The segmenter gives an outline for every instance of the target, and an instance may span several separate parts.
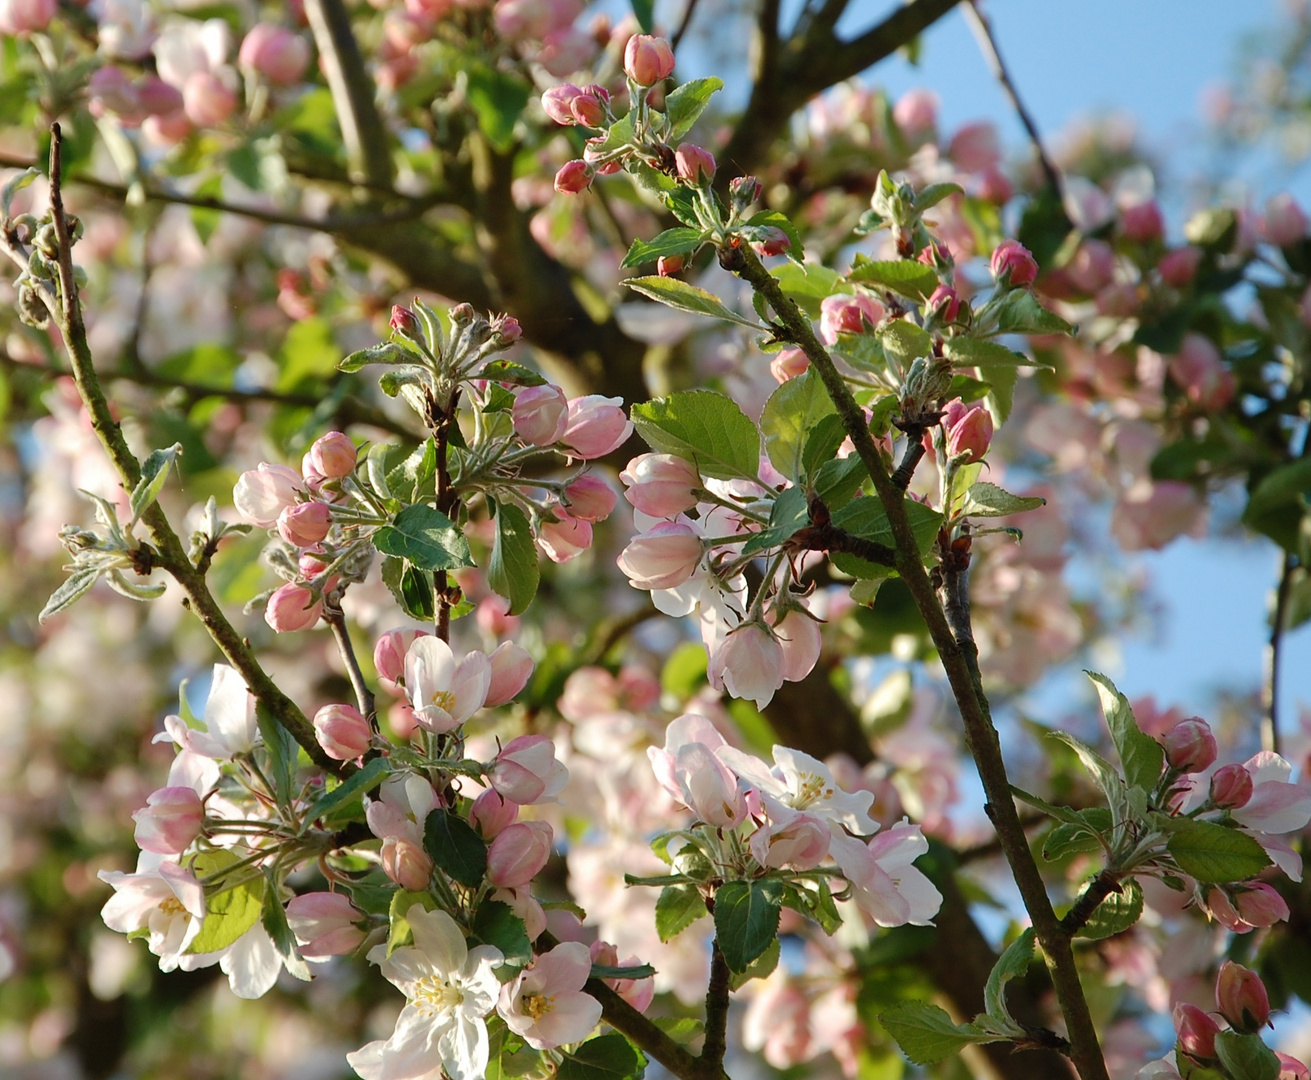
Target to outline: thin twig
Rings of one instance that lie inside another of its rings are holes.
[[[1261,732],[1262,749],[1279,754],[1281,744],[1278,721],[1279,703],[1279,685],[1285,624],[1294,574],[1299,565],[1297,558],[1290,552],[1284,552],[1280,576],[1275,591],[1269,636],[1265,650],[1265,669],[1262,689],[1263,709]]]
[[[977,654],[972,641],[957,641],[923,565],[905,506],[905,494],[893,485],[889,469],[865,422],[864,415],[808,319],[747,247],[724,247],[719,251],[721,266],[745,279],[769,304],[782,323],[780,331],[803,350],[824,383],[881,500],[895,541],[897,568],[927,626],[961,713],[966,738],[988,801],[985,808],[993,822],[1022,899],[1050,965],[1052,979],[1070,1035],[1070,1056],[1083,1080],[1108,1080],[1108,1074],[1068,937],[1061,930],[1039,870],[1031,852],[1012,797],[998,735],[978,673]]]
[[[1065,192],[1063,178],[1046,152],[1035,121],[1023,101],[1001,56],[987,18],[979,9],[976,0],[966,0],[963,7],[966,19],[994,76],[998,80],[1028,135],[1048,184],[1063,201]]]
[[[355,695],[359,710],[376,730],[376,711],[375,698],[364,677],[347,630],[344,614],[339,610],[330,610],[325,606],[323,618],[330,628],[344,664]]]
[[[675,53],[688,30],[695,13],[699,0],[688,0],[686,7],[679,25],[670,40],[671,47]]]
[[[325,755],[305,714],[276,685],[259,664],[249,646],[228,621],[200,574],[157,502],[146,509],[141,518],[157,554],[156,563],[179,582],[192,609],[231,664],[242,675],[248,688],[321,767],[338,775],[351,771]],[[47,302],[57,319],[70,356],[76,385],[95,431],[112,462],[126,490],[133,490],[141,477],[140,466],[113,417],[94,368],[78,296],[72,254],[71,230],[62,199],[62,136],[58,123],[51,125],[50,180],[51,211],[58,244],[58,295],[47,293]]]
[[[716,938],[712,944],[711,968],[705,1003],[705,1036],[700,1057],[703,1068],[721,1068],[727,1051],[727,1027],[731,977],[730,968]]]

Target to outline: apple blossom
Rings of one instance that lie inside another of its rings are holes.
[[[563,942],[546,953],[536,956],[530,966],[501,988],[497,1011],[509,1028],[535,1049],[547,1049],[584,1040],[601,1020],[601,1004],[581,989],[590,976],[592,961],[588,946],[578,942]]]
[[[1166,252],[1158,262],[1158,271],[1164,283],[1177,288],[1181,288],[1190,284],[1194,279],[1203,256],[1202,250],[1192,245]]]
[[[177,715],[166,716],[164,722],[165,732],[155,736],[154,742],[172,740],[182,749],[207,758],[226,760],[247,752],[261,741],[255,711],[255,702],[238,671],[226,665],[216,664],[213,671],[203,716],[204,730],[192,729]]]
[[[671,454],[649,453],[634,457],[619,475],[626,487],[624,494],[627,501],[640,511],[654,517],[671,518],[697,505],[696,489],[701,486],[701,478],[695,466],[685,459]]]
[[[386,688],[396,693],[403,692],[399,684],[403,682],[405,656],[413,641],[420,637],[429,636],[429,632],[425,630],[406,629],[389,631],[380,636],[375,645],[373,653],[373,661],[380,680]]]
[[[363,755],[371,745],[373,732],[367,719],[354,707],[344,704],[330,704],[319,709],[315,714],[312,721],[318,741],[328,756],[336,760],[353,760]]]
[[[1217,1009],[1234,1030],[1242,1034],[1255,1034],[1269,1021],[1271,1011],[1266,988],[1256,973],[1232,961],[1226,961],[1221,965],[1215,988]]]
[[[580,193],[590,187],[594,173],[593,169],[587,161],[575,159],[568,162],[558,170],[554,183],[555,190],[563,194],[575,194]]]
[[[569,400],[567,429],[560,440],[582,458],[588,460],[605,456],[623,444],[632,433],[632,425],[623,411],[621,398],[590,395]]]
[[[155,854],[143,852],[139,859],[136,872],[100,871],[98,877],[114,889],[115,893],[102,908],[101,917],[110,929],[127,935],[146,930],[149,951],[158,957],[160,970],[166,972],[175,970],[200,930],[206,914],[204,889],[194,875],[174,862],[166,860]]]
[[[479,794],[470,806],[468,817],[470,825],[486,840],[494,839],[502,830],[517,820],[519,809],[518,804],[502,796],[497,790],[489,788]]]
[[[776,353],[770,363],[770,371],[777,382],[781,383],[803,374],[809,367],[809,359],[801,349],[795,348],[785,348]]]
[[[568,402],[562,390],[553,384],[522,388],[517,394],[511,413],[516,433],[526,442],[538,446],[550,446],[563,439],[568,423]]]
[[[752,835],[748,843],[749,849],[761,866],[772,868],[788,867],[800,871],[812,869],[820,864],[829,852],[832,833],[830,825],[812,813],[802,812],[791,816],[782,822],[759,828]]]
[[[352,953],[364,942],[366,934],[356,925],[363,917],[345,894],[320,891],[303,894],[292,898],[286,905],[287,921],[300,946],[301,955],[307,960],[316,961]]]
[[[248,32],[239,49],[238,62],[242,67],[259,74],[276,86],[287,86],[299,82],[305,73],[310,61],[310,50],[308,42],[288,29],[269,23],[258,23]]]
[[[494,886],[510,888],[525,886],[542,870],[551,855],[553,843],[553,831],[548,823],[540,821],[518,821],[506,827],[492,840],[487,852],[487,878]]]
[[[1222,410],[1233,398],[1236,391],[1236,382],[1233,374],[1225,363],[1219,351],[1209,338],[1194,332],[1185,335],[1178,354],[1169,359],[1168,370],[1171,379],[1184,391],[1187,398],[1200,408],[1210,411]]]
[[[616,562],[634,588],[648,590],[671,589],[683,584],[695,573],[701,559],[703,548],[701,536],[692,526],[681,522],[661,521],[648,530],[635,536],[620,554]]]
[[[553,800],[568,782],[568,769],[556,759],[554,742],[543,735],[523,735],[513,739],[502,748],[488,769],[487,782],[503,797],[521,805]]]
[[[257,469],[244,472],[233,489],[234,506],[244,520],[254,525],[266,528],[274,526],[283,510],[296,503],[298,496],[306,493],[306,487],[300,475],[288,466],[261,463]]]
[[[1214,763],[1218,752],[1217,743],[1209,725],[1198,716],[1181,721],[1170,728],[1162,737],[1161,741],[1165,751],[1166,760],[1171,768],[1187,773],[1201,772]]]
[[[822,636],[819,622],[804,609],[788,609],[782,619],[773,625],[774,633],[781,647],[783,655],[783,676],[785,681],[797,682],[809,675],[818,661],[822,648]]]
[[[1211,777],[1209,793],[1211,802],[1220,809],[1231,810],[1241,808],[1249,803],[1254,792],[1254,786],[1251,773],[1241,764],[1229,764],[1218,769]]]
[[[405,661],[405,685],[417,722],[427,730],[439,734],[453,730],[483,707],[490,687],[491,669],[487,656],[479,651],[471,651],[457,662],[449,645],[438,637],[424,636],[415,639],[407,651]]]
[[[1259,227],[1262,235],[1270,243],[1279,247],[1288,247],[1299,242],[1307,236],[1308,222],[1306,215],[1291,194],[1282,192],[1269,199],[1266,204],[1264,220]]]
[[[515,642],[506,641],[501,643],[489,656],[490,680],[484,707],[491,708],[507,703],[520,693],[526,685],[534,670],[534,663],[530,654]]]
[[[821,336],[827,345],[836,344],[841,334],[858,334],[868,332],[884,318],[885,312],[883,306],[863,292],[852,296],[842,294],[826,297],[821,303]]]
[[[282,510],[278,517],[277,526],[279,534],[286,542],[294,547],[305,548],[319,543],[327,536],[331,526],[331,515],[327,504],[316,501],[309,501],[289,506]]]
[[[57,0],[3,0],[0,4],[0,34],[13,35],[24,35],[45,30],[57,12],[58,6]]]
[[[958,398],[947,404],[942,420],[947,437],[947,455],[953,459],[960,458],[967,464],[982,460],[988,450],[993,434],[993,422],[990,412],[982,405],[967,406]]]
[[[293,632],[310,628],[316,624],[322,613],[322,601],[316,598],[310,590],[294,583],[287,583],[279,588],[270,596],[265,608],[265,620],[272,629],[278,632]]]
[[[311,446],[308,455],[309,461],[320,475],[328,479],[341,479],[349,475],[355,468],[358,454],[354,442],[342,432],[331,431],[317,439]]]
[[[1121,234],[1128,240],[1143,243],[1148,243],[1160,240],[1164,233],[1164,219],[1157,201],[1148,199],[1122,208],[1119,225]]]
[[[723,746],[715,752],[734,772],[759,793],[773,821],[782,822],[797,812],[807,812],[835,826],[845,827],[857,835],[870,835],[879,828],[869,815],[874,797],[870,791],[848,792],[839,786],[828,766],[803,752],[776,744],[773,748],[773,768],[754,756],[731,746]]]
[[[649,87],[669,77],[674,72],[675,60],[670,45],[665,39],[642,34],[636,34],[628,39],[624,54],[624,72],[638,86]]]
[[[453,1080],[482,1080],[491,1054],[485,1018],[495,1006],[501,988],[494,969],[504,961],[500,950],[484,944],[470,950],[456,922],[442,910],[427,911],[417,903],[405,915],[413,936],[413,944],[397,949],[388,957],[386,945],[375,946],[368,958],[379,964],[383,975],[406,995],[406,1003],[388,1040],[371,1042],[346,1057],[348,1062],[364,1080],[388,1080],[439,1075],[442,1070]]]
[[[153,791],[147,798],[147,806],[135,812],[132,817],[136,821],[135,840],[143,850],[163,855],[177,855],[182,853],[201,832],[205,816],[201,797],[193,788],[186,786],[170,786]]]
[[[1038,271],[1038,266],[1032,254],[1019,241],[1005,240],[992,253],[990,266],[993,277],[1003,287],[1022,287],[1030,285],[1035,281]]]
[[[733,696],[754,701],[759,709],[769,702],[784,680],[785,663],[782,647],[773,631],[757,622],[744,623],[728,633],[711,655],[708,670],[708,677],[713,688],[726,690]]]
[[[1230,811],[1233,819],[1246,828],[1256,832],[1278,834],[1299,831],[1311,821],[1311,789],[1288,782],[1292,771],[1289,763],[1277,754],[1261,750],[1242,765],[1250,774],[1253,784],[1252,795],[1243,805]]]
[[[1111,531],[1123,549],[1129,551],[1161,548],[1181,534],[1198,535],[1205,529],[1206,507],[1189,484],[1173,480],[1152,480],[1144,478],[1138,481],[1117,500],[1112,512]]]
[[[908,91],[897,100],[892,110],[892,117],[898,128],[903,134],[915,138],[931,136],[937,124],[937,115],[940,104],[940,96],[930,89],[916,87]]]
[[[565,488],[565,498],[568,504],[569,512],[573,517],[594,523],[602,521],[608,518],[616,505],[617,497],[612,487],[599,477],[591,474],[586,474],[579,477]]]
[[[716,169],[716,163],[712,154],[703,148],[691,143],[682,143],[677,149],[675,155],[676,166],[679,177],[688,183],[697,186],[708,184],[713,179]]]
[[[1219,1032],[1219,1026],[1209,1014],[1194,1005],[1180,1002],[1174,1006],[1173,1021],[1179,1044],[1180,1051],[1196,1061],[1208,1061],[1215,1058],[1215,1037]]]
[[[614,990],[638,1012],[645,1012],[650,1005],[655,993],[654,976],[648,976],[640,979],[604,979],[605,984]],[[592,964],[613,967],[632,967],[641,965],[640,959],[633,955],[620,961],[618,950],[614,945],[602,940],[596,940],[589,947]]]
[[[555,510],[558,521],[542,521],[537,536],[537,543],[551,560],[558,563],[568,562],[590,548],[593,540],[592,524],[588,521],[574,517],[560,510]]]
[[[928,851],[928,844],[919,827],[904,821],[882,832],[866,843],[836,831],[832,835],[830,852],[853,888],[853,901],[878,925],[886,927],[904,925],[930,925],[941,906],[942,896],[926,876],[912,865],[914,860]]]

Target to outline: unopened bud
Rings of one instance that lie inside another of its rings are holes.
[[[354,707],[344,704],[332,704],[323,707],[316,712],[312,721],[318,741],[328,756],[336,760],[346,761],[361,757],[369,748],[373,733],[366,718]]]
[[[717,167],[713,155],[703,148],[691,143],[681,143],[675,153],[675,162],[679,177],[688,183],[698,186],[708,184],[713,178]]]
[[[1271,1011],[1267,992],[1258,974],[1232,961],[1226,961],[1220,968],[1216,984],[1217,1009],[1234,1030],[1241,1034],[1256,1034],[1269,1020]]]
[[[393,305],[390,320],[390,326],[393,331],[405,337],[417,342],[422,340],[422,333],[419,320],[412,310],[399,305]]]
[[[685,262],[684,256],[680,255],[660,256],[657,261],[657,269],[660,276],[671,276],[678,273],[684,268]]]
[[[1021,287],[1030,285],[1035,281],[1038,271],[1038,265],[1032,254],[1016,240],[1005,240],[993,252],[990,263],[991,273],[1000,286]]]
[[[990,412],[982,405],[966,406],[959,398],[949,404],[943,417],[943,422],[947,435],[947,452],[950,458],[964,457],[966,463],[978,462],[986,455],[993,433],[993,423]]]
[[[554,182],[554,187],[557,192],[573,194],[580,193],[588,188],[592,181],[593,171],[586,161],[580,160],[573,160],[568,162],[557,172]]]
[[[1210,1015],[1195,1005],[1180,1002],[1173,1009],[1173,1020],[1180,1052],[1197,1061],[1207,1061],[1215,1058],[1215,1039],[1220,1027]]]
[[[357,462],[357,450],[351,439],[343,433],[334,431],[321,437],[312,444],[309,453],[310,463],[317,472],[327,479],[342,479],[352,472]]]
[[[1221,767],[1212,775],[1210,786],[1210,798],[1214,805],[1221,809],[1238,809],[1246,805],[1252,798],[1254,787],[1250,772],[1241,764],[1232,764]]]
[[[759,180],[753,176],[741,176],[732,180],[729,185],[730,198],[735,209],[740,213],[762,197],[763,187]]]
[[[662,38],[639,34],[630,37],[625,48],[624,72],[637,86],[650,87],[672,75],[675,65],[675,60],[669,42]]]
[[[1194,717],[1182,721],[1170,728],[1162,737],[1166,760],[1170,767],[1181,772],[1190,773],[1203,771],[1215,761],[1218,751],[1217,743],[1208,724],[1200,718]]]

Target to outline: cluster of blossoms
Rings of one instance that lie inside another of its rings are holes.
[[[1260,1037],[1261,1030],[1271,1023],[1271,1007],[1267,990],[1256,972],[1232,961],[1226,961],[1221,965],[1215,984],[1215,1013],[1208,1012],[1193,1004],[1181,1002],[1172,1011],[1177,1044],[1172,1055],[1144,1066],[1137,1074],[1138,1080],[1173,1080],[1200,1074],[1226,1079],[1253,1074],[1247,1070],[1258,1068],[1280,1080],[1309,1080],[1311,1071],[1305,1063],[1286,1053],[1272,1051],[1265,1047]],[[1216,1013],[1226,1026],[1215,1020]]]

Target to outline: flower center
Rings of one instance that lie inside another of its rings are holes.
[[[453,708],[455,704],[455,696],[452,691],[446,690],[438,690],[433,693],[431,697],[431,704],[449,713]]]
[[[414,984],[410,1000],[429,1017],[457,1009],[464,1001],[463,991],[457,986],[438,975],[430,975],[419,980]]]
[[[175,897],[168,897],[159,904],[159,910],[168,916],[172,917],[187,912],[182,902]]]
[[[554,1006],[554,997],[538,993],[523,996],[522,1003],[523,1010],[536,1021],[553,1010]]]
[[[803,773],[798,775],[798,785],[797,792],[793,799],[793,808],[804,808],[821,799],[833,798],[834,792],[833,787],[829,786],[824,778],[815,774]]]

